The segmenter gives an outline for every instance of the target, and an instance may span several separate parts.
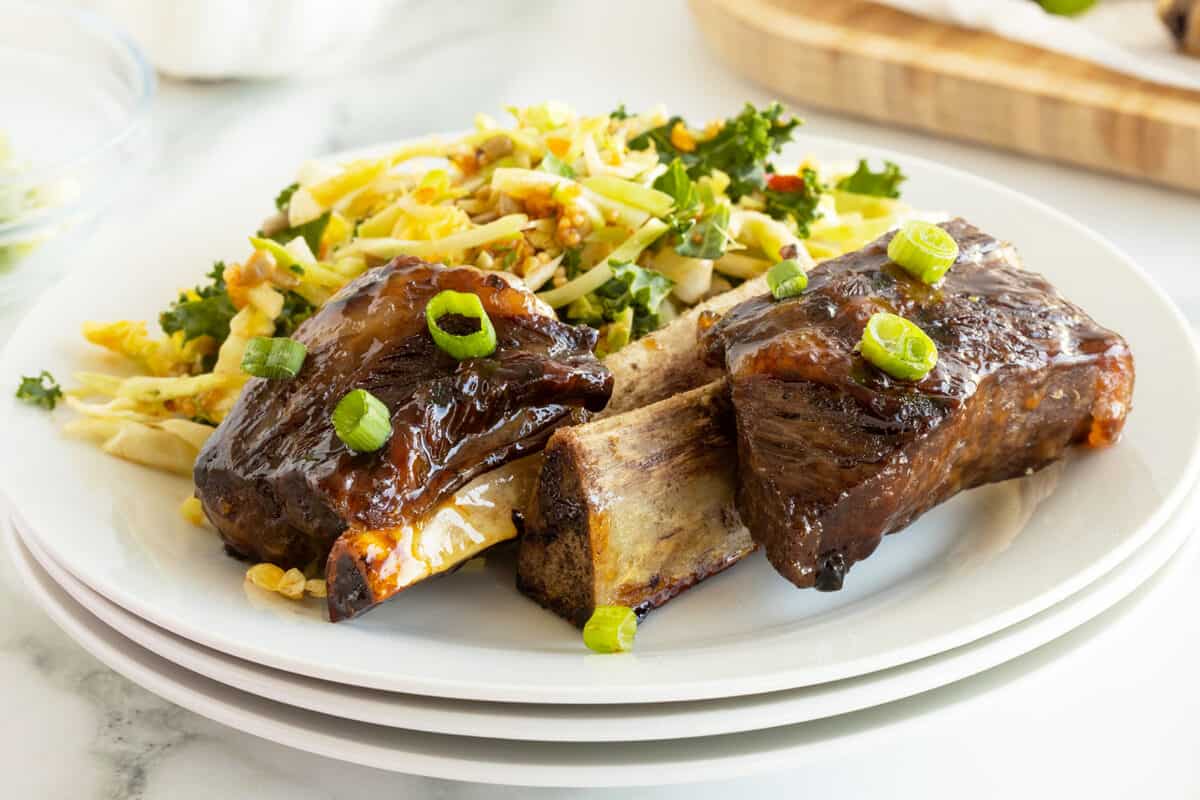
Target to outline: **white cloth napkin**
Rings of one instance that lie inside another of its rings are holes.
[[[1177,51],[1169,34],[1156,13],[1154,0],[1103,0],[1090,10],[1076,17],[1063,17],[1047,13],[1036,3],[1029,0],[877,0],[908,12],[986,31],[1104,65],[1112,69],[1158,83],[1200,91],[1200,57],[1190,57]]]

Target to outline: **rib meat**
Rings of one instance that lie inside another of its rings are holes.
[[[335,621],[361,612],[407,586],[399,577],[393,555],[443,499],[479,475],[541,448],[554,429],[604,407],[612,390],[612,375],[594,358],[595,331],[561,323],[531,293],[513,286],[499,274],[430,264],[403,257],[360,276],[300,327],[294,337],[309,348],[303,369],[293,381],[252,379],[199,456],[193,475],[204,510],[234,552],[290,568],[326,563],[330,615]],[[428,332],[423,310],[430,297],[448,289],[478,294],[497,331],[498,347],[493,356],[459,362],[437,348]],[[329,417],[340,398],[357,387],[369,390],[389,407],[394,434],[379,452],[355,454],[335,436]]]
[[[1128,344],[1060,295],[1043,277],[1023,270],[1013,249],[958,219],[942,226],[959,242],[960,256],[941,285],[931,288],[914,279],[887,258],[888,234],[860,251],[819,265],[809,275],[809,288],[799,297],[775,302],[769,294],[741,303],[703,335],[711,363],[726,366],[736,419],[739,462],[738,505],[743,519],[777,570],[799,587],[838,589],[849,566],[873,553],[883,535],[902,529],[927,510],[964,489],[1025,474],[1054,462],[1073,444],[1106,445],[1118,438],[1131,402],[1135,370]],[[939,348],[938,366],[918,383],[894,380],[864,360],[855,348],[868,318],[879,310],[900,314],[923,327]]]

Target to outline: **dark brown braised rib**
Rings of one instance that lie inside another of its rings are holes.
[[[1022,270],[1014,250],[959,219],[942,225],[959,242],[960,256],[940,287],[923,285],[887,259],[888,234],[860,251],[820,265],[810,273],[808,291],[796,298],[775,302],[769,294],[740,304],[704,335],[710,361],[727,366],[736,418],[740,467],[738,504],[743,519],[778,571],[798,586],[837,590],[850,566],[874,552],[883,535],[902,529],[927,510],[964,489],[1025,474],[1054,462],[1074,443],[1104,446],[1117,440],[1132,402],[1134,363],[1126,342],[1065,299],[1041,276]],[[917,383],[894,380],[864,360],[854,348],[870,315],[882,311],[897,313],[920,325],[936,343],[940,358],[932,373]]]
[[[604,407],[612,390],[611,373],[594,358],[595,331],[561,323],[527,291],[513,287],[500,274],[428,264],[414,258],[400,258],[355,280],[298,329],[295,337],[309,349],[301,374],[291,381],[252,379],[229,414],[201,452],[195,468],[196,495],[232,551],[289,568],[327,562],[330,616],[336,621],[364,611],[407,585],[396,583],[389,556],[405,529],[420,522],[440,501],[477,476],[542,447],[554,429]],[[459,362],[437,348],[428,332],[423,310],[431,296],[448,289],[478,294],[497,331],[498,348],[491,357]],[[356,387],[366,389],[388,405],[394,432],[388,444],[375,453],[354,454],[336,437],[329,418],[338,400]]]

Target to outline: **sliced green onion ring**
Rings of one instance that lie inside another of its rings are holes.
[[[588,648],[599,653],[612,653],[628,651],[632,649],[637,630],[637,618],[632,609],[624,606],[597,606],[583,629],[583,639]]]
[[[938,358],[937,346],[922,329],[913,322],[895,314],[880,312],[871,317],[864,330],[860,346],[862,354],[866,360],[889,375],[897,379],[915,381],[924,378],[936,365]]]
[[[244,351],[241,365],[244,372],[256,377],[271,379],[290,379],[296,377],[302,368],[307,352],[306,346],[301,342],[288,338],[255,337],[249,340]]]
[[[444,351],[458,360],[487,357],[496,351],[497,335],[479,297],[475,294],[446,290],[432,297],[425,308],[428,329],[435,343]],[[478,320],[480,330],[464,335],[455,335],[440,327],[438,320],[449,313]]]
[[[798,262],[792,259],[788,259],[779,262],[770,268],[767,273],[767,282],[773,296],[776,300],[780,300],[800,295],[807,288],[808,282],[807,275]]]
[[[958,244],[946,230],[931,223],[911,219],[903,225],[888,245],[888,257],[893,261],[922,282],[932,285],[940,281],[957,259],[959,252]]]
[[[389,410],[383,402],[366,390],[357,389],[348,393],[339,401],[332,414],[332,422],[335,432],[339,439],[355,452],[370,452],[380,449],[387,441],[392,433]]]

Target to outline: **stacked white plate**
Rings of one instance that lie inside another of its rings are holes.
[[[838,162],[869,154],[898,160],[911,176],[908,197],[917,207],[949,209],[1018,246],[1029,266],[1130,341],[1138,364],[1136,407],[1119,446],[1075,456],[1037,475],[968,492],[934,510],[853,569],[841,593],[797,592],[759,557],[703,584],[656,612],[640,627],[635,654],[596,656],[584,650],[577,631],[517,593],[509,556],[489,557],[486,569],[423,584],[359,620],[331,626],[318,601],[292,602],[243,583],[244,565],[225,556],[216,537],[183,521],[176,510],[191,484],[116,460],[62,435],[53,416],[14,404],[5,407],[4,483],[18,533],[8,543],[32,590],[61,625],[110,666],[181,705],[247,731],[311,751],[376,767],[449,778],[506,783],[596,785],[662,783],[736,774],[815,756],[826,746],[897,724],[897,716],[861,712],[956,681],[1017,657],[1092,618],[1136,588],[1168,560],[1191,531],[1200,458],[1200,368],[1190,330],[1170,302],[1127,257],[1061,214],[1009,190],[919,159],[808,137],[796,149]],[[3,381],[49,369],[59,376],[99,366],[77,332],[84,319],[154,318],[163,299],[196,280],[208,258],[241,251],[237,235],[256,214],[241,198],[269,199],[276,186],[251,182],[228,192],[229,205],[193,212],[186,198],[158,198],[142,220],[109,230],[88,256],[96,269],[79,272],[49,292],[15,333],[0,363]]]

